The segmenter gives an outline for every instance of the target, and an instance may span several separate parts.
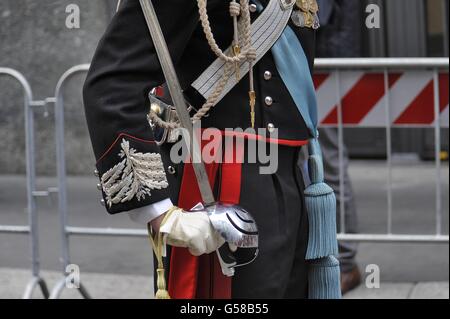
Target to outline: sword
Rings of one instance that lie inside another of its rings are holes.
[[[188,106],[185,100],[172,60],[153,5],[151,0],[140,0],[140,2],[157,53],[168,88],[179,118],[182,127],[187,130],[192,141],[192,145],[190,153],[193,167],[195,173],[203,203],[207,206],[214,204],[215,200],[213,194],[202,158],[201,153],[201,149],[199,146],[199,142],[193,132],[193,127],[190,116],[187,110]]]
[[[173,63],[153,5],[151,0],[139,0],[160,62],[165,79],[182,127],[187,130],[191,139],[191,146],[190,153],[193,167],[199,188],[202,200],[205,206],[211,206],[215,204],[215,200],[201,155],[201,149],[199,146],[199,142],[193,132],[193,127],[190,116],[187,110],[188,106],[184,98],[180,84]],[[234,276],[234,267],[238,265],[228,244],[225,244],[216,251],[219,258],[223,274],[227,276]]]

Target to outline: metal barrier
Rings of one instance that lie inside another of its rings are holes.
[[[13,69],[0,67],[0,76],[8,76],[13,78],[20,83],[24,92],[24,103],[26,158],[26,170],[27,176],[26,180],[27,188],[27,203],[28,225],[24,226],[0,225],[0,233],[19,234],[25,234],[29,236],[31,251],[32,273],[32,279],[28,282],[23,295],[23,299],[30,299],[36,287],[39,287],[44,297],[48,299],[49,295],[46,283],[40,276],[39,248],[38,231],[38,224],[37,207],[36,198],[44,196],[48,196],[50,192],[54,192],[54,189],[49,189],[45,191],[40,191],[36,190],[35,155],[34,124],[34,112],[35,108],[44,106],[49,103],[53,103],[53,100],[34,101],[31,88],[28,82],[22,74]]]
[[[91,228],[83,227],[77,227],[69,226],[68,222],[67,203],[67,179],[65,163],[64,115],[64,103],[63,94],[65,83],[75,75],[86,72],[89,68],[88,64],[73,66],[63,74],[59,80],[55,92],[55,127],[57,168],[58,190],[58,209],[60,220],[61,244],[61,256],[63,277],[55,286],[52,290],[50,297],[52,299],[59,298],[66,285],[66,269],[70,262],[69,237],[73,235],[82,236],[114,236],[137,237],[142,237],[147,236],[146,230],[134,229]],[[90,298],[89,293],[81,282],[79,292],[85,298]]]
[[[392,242],[449,243],[449,235],[442,235],[442,219],[443,215],[442,198],[441,161],[441,127],[440,84],[439,72],[445,71],[448,78],[449,58],[355,58],[339,59],[316,59],[315,67],[319,71],[331,71],[335,76],[335,87],[337,106],[337,124],[339,140],[339,157],[341,198],[340,199],[340,227],[341,231],[338,235],[339,240],[363,242]],[[390,72],[399,70],[428,70],[432,72],[432,80],[434,105],[433,109],[434,117],[433,123],[435,134],[435,149],[436,193],[435,200],[436,210],[435,214],[436,222],[436,230],[434,235],[418,235],[412,234],[400,235],[392,233],[392,153],[391,132],[393,120],[390,115],[392,107],[390,96]],[[383,75],[384,93],[385,120],[387,147],[387,202],[388,206],[387,217],[387,229],[386,234],[347,234],[345,230],[345,214],[343,173],[344,175],[343,131],[344,127],[342,97],[340,78],[343,71],[350,70],[381,71]]]

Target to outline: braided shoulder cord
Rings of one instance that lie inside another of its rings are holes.
[[[240,50],[235,50],[232,56],[226,55],[219,47],[214,37],[210,24],[207,9],[207,0],[197,0],[199,11],[200,21],[208,43],[211,49],[217,57],[226,63],[223,75],[216,85],[214,90],[200,109],[192,116],[192,123],[202,119],[216,104],[230,78],[233,68],[240,65],[243,61],[248,61],[250,66],[250,91],[254,93],[253,74],[253,62],[256,58],[256,52],[252,46],[251,35],[251,19],[249,7],[249,0],[239,0],[240,4],[235,0],[230,3],[230,14],[233,19],[234,33],[234,46],[238,46]],[[150,120],[157,126],[167,129],[174,129],[180,127],[179,122],[167,122],[162,119],[151,109],[149,115]],[[236,19],[240,15],[242,19]],[[240,48],[242,44],[242,51]]]

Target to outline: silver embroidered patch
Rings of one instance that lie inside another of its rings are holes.
[[[138,153],[135,149],[131,148],[128,141],[123,139],[121,145],[122,151],[118,154],[123,160],[102,175],[101,180],[102,188],[106,196],[107,205],[110,207],[114,204],[127,202],[135,198],[139,201],[143,199],[147,196],[151,196],[151,190],[156,189],[163,189],[169,187],[160,154],[156,153]]]

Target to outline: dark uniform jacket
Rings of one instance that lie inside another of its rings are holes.
[[[170,197],[176,204],[181,178],[182,164],[174,165],[168,157],[169,145],[157,146],[154,141],[153,134],[146,117],[149,110],[147,92],[165,81],[139,2],[135,0],[126,0],[110,24],[99,44],[91,65],[83,90],[86,115],[93,147],[97,161],[96,166],[100,177],[122,160],[119,156],[122,141],[126,140],[136,152],[161,154],[170,187],[151,190],[151,196],[137,196],[112,205],[106,205],[108,212],[113,214],[141,207]],[[190,84],[216,59],[207,42],[199,21],[197,0],[153,0],[154,5],[183,89],[189,91]],[[306,126],[276,69],[270,50],[255,66],[256,116],[256,127],[266,127],[271,123],[278,129],[278,138],[295,141],[309,139]],[[248,81],[246,77],[237,85],[210,111],[209,116],[202,121],[202,127],[215,127],[220,129],[240,127],[244,129],[250,126],[248,94]],[[222,50],[231,45],[233,34],[232,20],[229,14],[229,1],[219,0],[208,0],[208,12],[213,32]],[[312,69],[314,44],[314,30],[306,28],[299,28],[289,22],[300,40]],[[273,100],[272,105],[266,105],[265,100],[269,95]],[[259,0],[263,5],[267,4],[269,0]],[[252,13],[252,19],[256,18],[259,13]]]

